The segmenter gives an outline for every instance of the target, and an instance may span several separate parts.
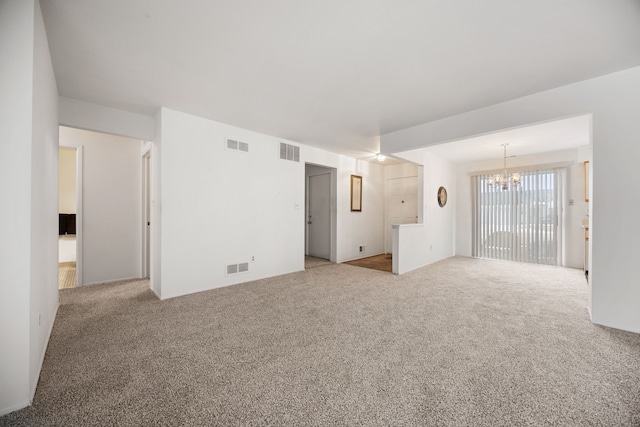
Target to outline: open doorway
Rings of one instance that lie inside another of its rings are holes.
[[[68,147],[76,152],[76,208],[76,286],[85,286],[94,284],[138,279],[142,278],[141,265],[141,191],[142,187],[141,154],[143,147],[143,141],[136,139],[96,132],[60,126],[59,139],[61,147]]]
[[[81,259],[80,255],[81,239],[81,204],[80,202],[82,181],[81,176],[82,170],[81,166],[82,154],[81,148],[60,146],[59,151],[59,234],[58,240],[59,282],[59,289],[74,288],[80,283],[81,277],[79,265]]]
[[[394,176],[387,178],[386,182],[385,237],[385,253],[392,253],[392,225],[397,224],[409,224],[418,222],[418,167],[415,165],[409,165],[415,168],[414,175],[410,176],[398,177]]]
[[[317,165],[305,164],[305,186],[306,190],[305,205],[305,269],[335,262],[336,257],[335,252],[336,240],[335,236],[336,224],[336,169]]]

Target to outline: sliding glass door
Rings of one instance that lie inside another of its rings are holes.
[[[476,257],[508,260],[553,265],[560,265],[562,256],[561,227],[562,214],[561,206],[565,168],[534,170],[521,172],[522,180],[518,187],[502,190],[499,186],[491,187],[487,182],[492,175],[479,175],[471,177],[473,202],[472,222],[472,254]]]

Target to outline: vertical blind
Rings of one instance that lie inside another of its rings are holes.
[[[521,185],[504,190],[499,186],[492,187],[487,184],[491,174],[472,176],[472,253],[475,257],[507,260],[554,265],[561,264],[562,248],[561,229],[563,188],[566,169],[562,168],[532,170],[521,172]]]

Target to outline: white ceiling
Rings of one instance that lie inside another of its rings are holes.
[[[483,160],[500,159],[504,156],[502,144],[507,144],[507,156],[523,156],[532,154],[572,149],[582,146],[588,145],[590,141],[591,121],[590,115],[585,115],[523,127],[438,145],[423,148],[429,152],[454,163],[463,163]]]
[[[358,157],[379,151],[379,135],[555,87],[640,65],[640,0],[544,0],[532,1],[494,0],[333,0],[315,1],[293,0],[42,0],[42,7],[60,95],[149,115],[162,106],[260,132]]]

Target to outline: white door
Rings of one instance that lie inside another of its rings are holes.
[[[392,230],[391,226],[394,224],[399,224],[416,223],[418,218],[417,200],[418,182],[417,177],[406,177],[404,178],[389,179],[387,182],[387,214],[385,232],[385,252],[390,253],[392,249]]]
[[[308,189],[308,215],[307,219],[308,229],[308,254],[314,257],[326,259],[330,259],[330,224],[331,220],[330,205],[330,193],[331,173],[316,175],[309,176]]]

